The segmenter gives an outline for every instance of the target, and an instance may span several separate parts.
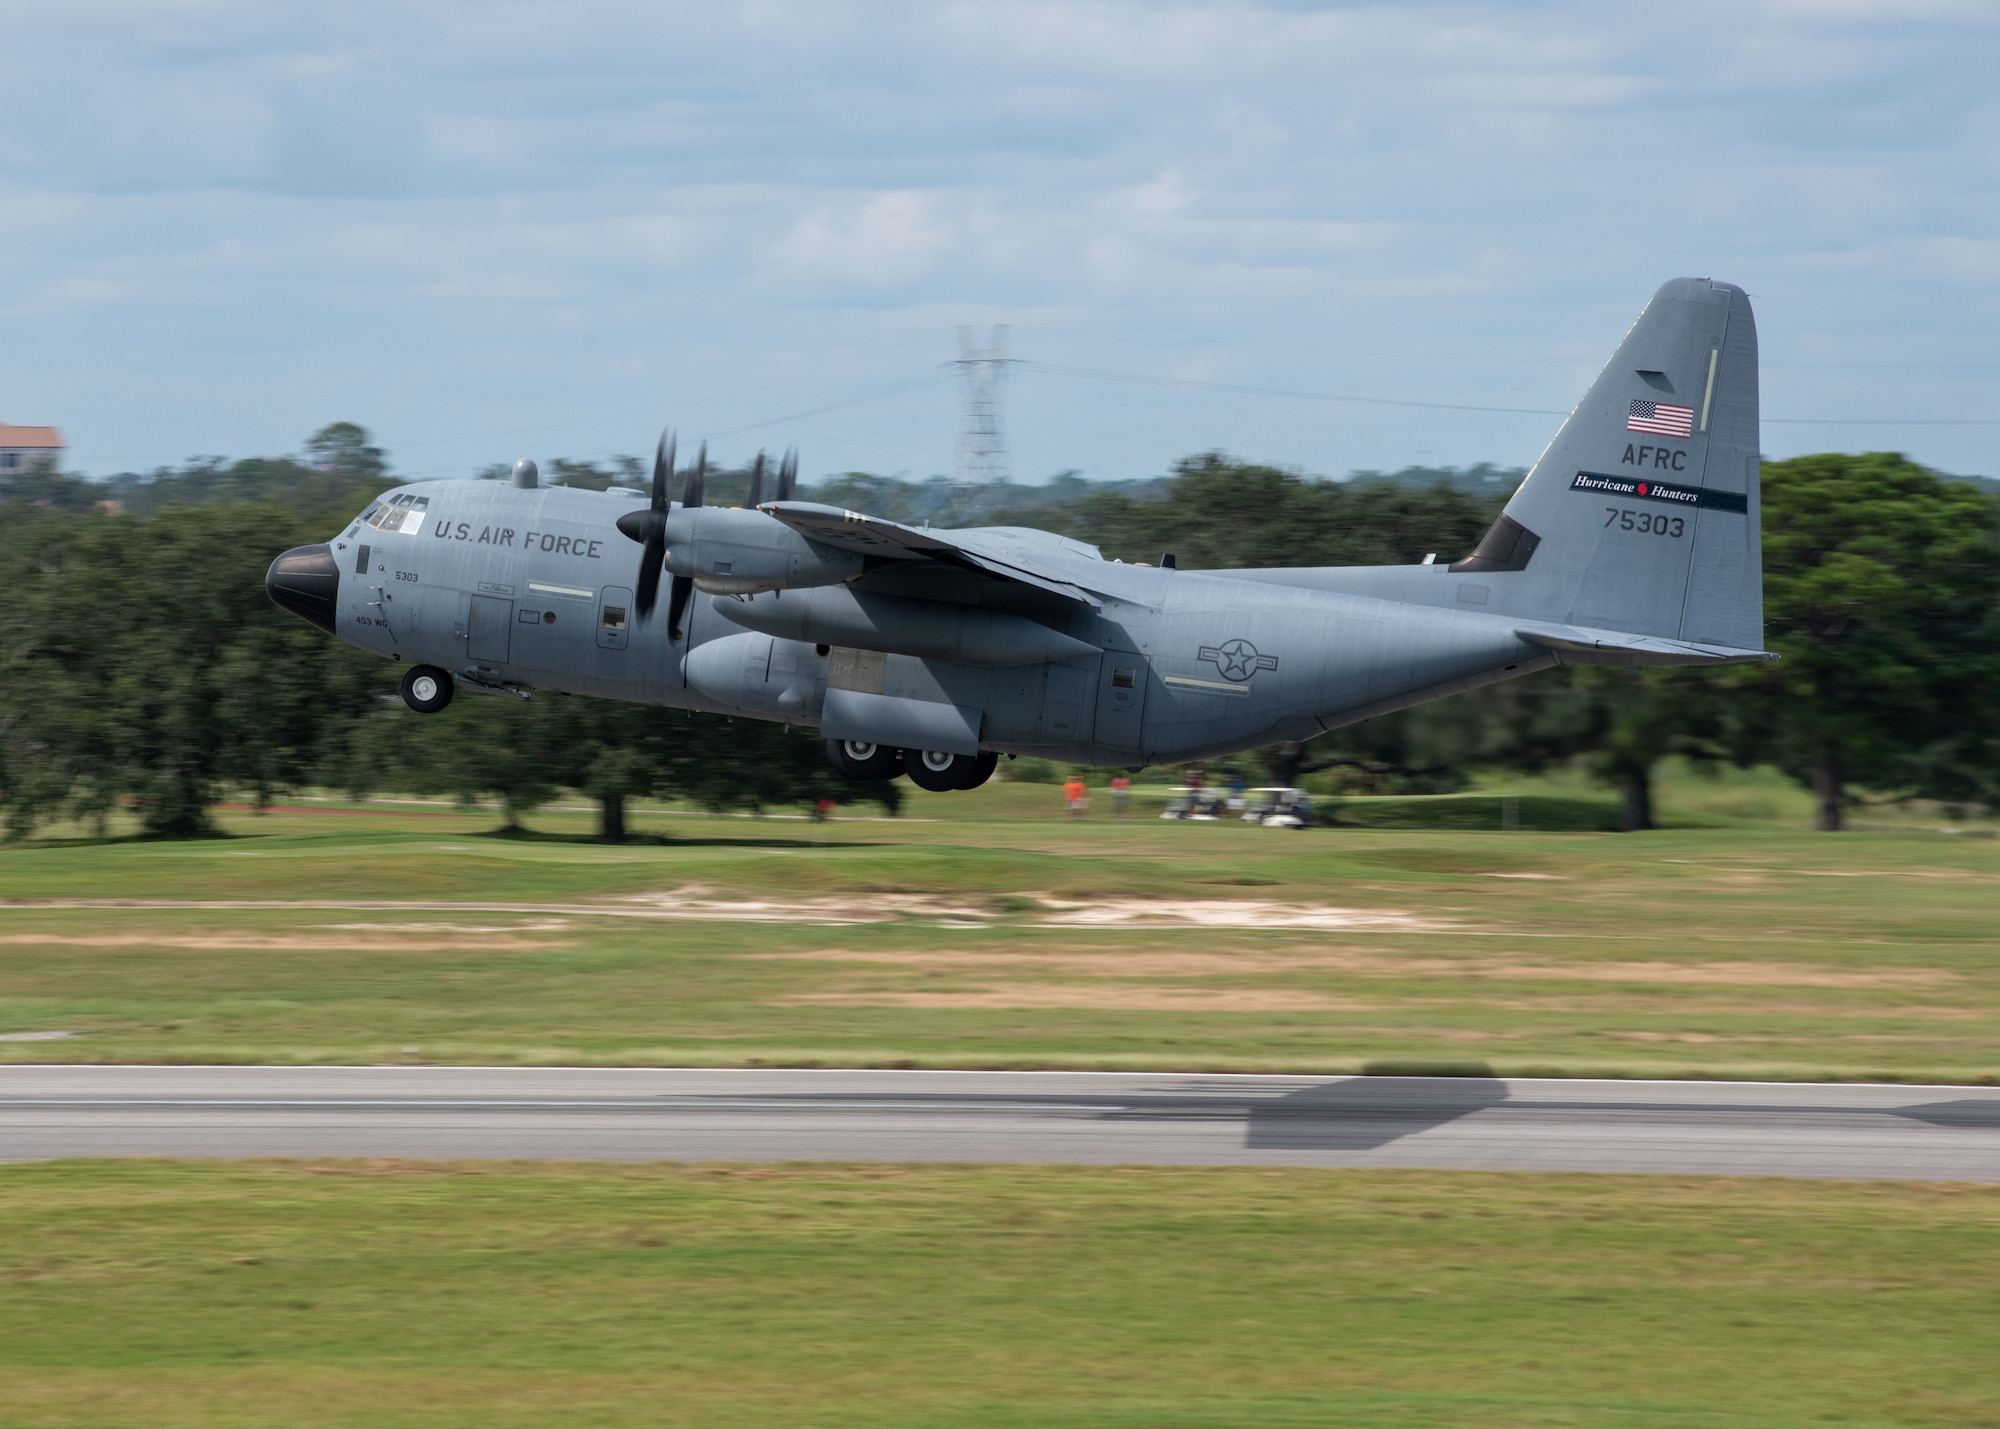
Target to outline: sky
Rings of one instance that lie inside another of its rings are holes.
[[[362,422],[408,477],[467,475],[494,462],[646,451],[667,424],[730,464],[795,442],[808,478],[851,469],[920,478],[955,471],[958,327],[1008,325],[1005,427],[1014,479],[1148,477],[1209,448],[1324,475],[1413,464],[1530,464],[1658,284],[1678,274],[1724,278],[1751,293],[1762,340],[1766,453],[1897,449],[1946,471],[2000,473],[2000,6],[1939,0],[1688,0],[1667,8],[1573,3],[1394,4],[809,0],[276,4],[263,0],[68,0],[0,6],[0,421],[61,426],[76,470],[102,475],[188,459],[293,452],[326,421]]]

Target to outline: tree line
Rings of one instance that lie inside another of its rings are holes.
[[[2000,498],[1978,483],[1945,478],[1895,453],[1809,455],[1762,466],[1762,505],[1766,647],[1782,657],[1772,665],[1670,670],[1560,668],[1417,707],[1262,753],[1276,783],[1330,770],[1368,792],[1451,790],[1479,767],[1533,772],[1576,761],[1621,792],[1624,828],[1652,827],[1652,773],[1668,755],[1743,765],[1773,764],[1814,792],[1818,828],[1841,829],[1860,788],[1879,799],[1925,797],[1972,808],[2000,806]],[[1171,550],[1183,568],[1398,563],[1466,555],[1513,489],[1377,478],[1329,483],[1208,453],[1180,462],[1163,501],[1095,491],[1042,515],[1042,523],[1127,560],[1155,560]]]
[[[153,835],[200,834],[219,795],[241,789],[261,802],[303,786],[498,798],[511,821],[568,788],[598,801],[603,835],[621,839],[630,800],[669,795],[720,810],[872,799],[894,809],[896,786],[856,786],[831,773],[814,732],[574,697],[464,698],[436,717],[410,715],[394,697],[396,668],[333,640],[269,604],[261,584],[275,552],[321,539],[394,479],[386,457],[358,426],[342,422],[316,432],[296,458],[209,460],[105,484],[45,470],[18,474],[0,493],[0,608],[10,644],[0,671],[0,816],[15,837],[58,819],[104,820],[128,808]],[[1555,669],[1260,752],[1268,777],[1288,785],[1315,774],[1362,792],[1437,792],[1463,787],[1472,771],[1580,764],[1621,792],[1625,827],[1650,827],[1652,772],[1666,756],[1777,766],[1814,791],[1820,828],[1841,828],[1859,788],[1874,798],[1926,797],[1968,806],[2000,805],[2000,738],[1992,730],[2000,671],[2000,500],[1892,454],[1806,456],[1763,468],[1767,645],[1784,658],[1772,666],[1695,670]],[[893,517],[1040,525],[1100,545],[1107,557],[1153,561],[1172,551],[1183,568],[1396,563],[1468,553],[1510,493],[1519,472],[1407,472],[1332,483],[1207,452],[1148,482],[961,489],[848,473],[802,494]],[[638,463],[552,463],[551,476],[586,486],[639,480]],[[713,475],[710,499],[728,501],[742,471]]]

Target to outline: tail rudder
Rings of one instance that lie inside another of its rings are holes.
[[[1759,436],[1757,350],[1754,317],[1741,288],[1705,279],[1675,279],[1661,286],[1472,556],[1451,566],[1454,573],[1492,576],[1492,610],[1533,620],[1749,650],[1762,648],[1758,482]]]

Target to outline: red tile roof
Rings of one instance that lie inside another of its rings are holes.
[[[64,449],[65,445],[58,429],[44,426],[12,426],[0,422],[0,449]]]

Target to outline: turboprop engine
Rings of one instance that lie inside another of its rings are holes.
[[[669,434],[657,446],[648,508],[627,512],[615,522],[620,532],[643,547],[636,596],[637,613],[643,620],[655,606],[661,571],[671,572],[668,628],[673,639],[682,639],[681,620],[693,590],[732,595],[835,584],[859,577],[866,568],[866,556],[821,546],[753,508],[762,500],[766,459],[760,451],[753,470],[746,509],[704,507],[706,444],[685,480],[680,508],[673,509],[667,495],[675,464],[675,443]],[[796,483],[797,453],[786,454],[777,479],[778,500],[789,500]]]
[[[735,595],[833,585],[861,576],[866,557],[821,546],[756,510],[705,507],[677,512],[669,520],[665,568],[676,576],[687,575],[696,590],[713,595]]]

